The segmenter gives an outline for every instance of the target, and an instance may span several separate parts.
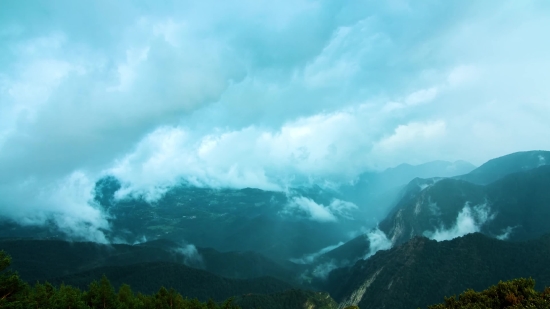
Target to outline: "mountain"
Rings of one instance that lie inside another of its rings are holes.
[[[18,271],[23,279],[30,282],[51,280],[58,277],[62,277],[106,267],[116,267],[157,262],[175,263],[207,271],[218,276],[234,279],[252,279],[260,277],[270,276],[286,282],[295,282],[296,273],[299,266],[287,261],[276,262],[255,252],[222,252],[209,248],[198,248],[187,245],[179,245],[167,240],[159,240],[136,245],[115,244],[111,245],[105,245],[87,242],[69,242],[58,240],[0,239],[0,249],[9,253],[14,259],[13,265]]]
[[[385,251],[380,251],[367,260],[361,260],[352,266],[331,271],[324,287],[339,304],[339,308],[349,305],[358,305],[361,309],[378,308],[417,308],[440,302],[444,296],[456,295],[469,287],[478,291],[501,281],[521,277],[531,277],[536,280],[538,289],[550,285],[550,270],[547,266],[550,259],[550,234],[538,239],[524,242],[511,242],[494,239],[478,233],[474,233],[448,241],[439,242],[422,237],[416,237],[401,245]]]
[[[472,174],[479,178],[489,179],[495,175],[505,175],[487,185],[474,184],[463,180],[464,176],[449,178],[436,177],[426,179],[416,178],[409,182],[400,192],[400,199],[385,219],[374,229],[355,238],[336,248],[316,257],[302,276],[314,286],[318,287],[323,285],[323,280],[334,268],[347,267],[381,249],[386,249],[393,244],[401,244],[417,236],[424,236],[439,240],[447,240],[473,232],[480,232],[490,237],[515,241],[537,238],[546,233],[550,233],[550,227],[547,223],[550,213],[550,166],[540,164],[539,156],[549,152],[524,152],[489,161]],[[483,171],[489,171],[486,178]],[[505,171],[501,173],[495,173],[499,170]],[[502,169],[497,167],[502,163]]]
[[[541,166],[550,164],[550,151],[532,151],[518,152],[510,154],[490,160],[467,174],[455,177],[455,178],[467,181],[476,184],[485,185],[495,181],[509,174],[533,169]]]
[[[220,188],[201,188],[183,184],[171,188],[154,201],[150,200],[146,194],[133,194],[121,199],[114,196],[126,189],[116,178],[108,176],[96,181],[94,199],[109,215],[110,230],[104,232],[112,241],[133,243],[157,239],[169,239],[178,243],[184,241],[203,248],[213,248],[219,251],[252,251],[279,261],[299,257],[347,240],[364,226],[372,225],[380,220],[395,201],[402,184],[414,177],[423,177],[439,175],[456,175],[470,170],[474,167],[464,162],[437,161],[416,166],[403,165],[378,173],[365,173],[353,187],[342,187],[340,191],[314,186],[290,188],[285,192],[268,191],[251,188],[238,189]],[[4,219],[0,224],[0,234],[4,237],[28,237],[44,239],[67,238],[52,222],[40,227],[23,226]],[[326,216],[316,217],[315,209],[321,209]]]
[[[223,189],[201,188],[183,185],[172,188],[155,202],[147,202],[144,197],[129,197],[118,200],[114,198],[114,194],[121,185],[109,178],[99,181],[96,187],[96,200],[107,209],[114,219],[112,221],[111,237],[125,239],[129,242],[145,239],[165,238],[178,242],[182,239],[199,247],[211,247],[221,251],[254,251],[276,259],[287,259],[311,252],[349,238],[349,233],[360,228],[364,221],[353,219],[359,217],[355,206],[344,200],[335,192],[324,190],[318,187],[293,189],[288,192],[278,192],[247,188],[243,189]],[[318,219],[307,206],[325,209],[330,217]]]
[[[134,291],[149,294],[156,292],[160,287],[173,288],[185,297],[194,298],[205,301],[211,298],[217,301],[223,300],[233,296],[247,294],[267,294],[285,291],[294,287],[289,284],[271,277],[263,277],[251,279],[234,279],[224,278],[199,269],[195,269],[178,263],[162,262],[149,262],[136,264],[99,267],[86,271],[50,279],[49,282],[57,286],[63,283],[83,289],[87,287],[91,281],[100,279],[105,274],[117,290],[122,284],[129,284]]]
[[[365,209],[365,214],[370,218],[374,217],[374,223],[379,219],[384,217],[394,204],[400,200],[402,188],[409,182],[416,178],[451,177],[468,173],[475,169],[475,166],[465,161],[457,161],[453,162],[443,161],[434,161],[418,165],[402,164],[392,168],[379,172],[366,172],[361,174],[353,184],[345,185],[340,188],[341,193],[349,200],[357,204],[360,208]]]
[[[384,191],[388,189],[406,184],[415,178],[451,177],[468,173],[475,170],[475,166],[465,161],[457,161],[453,162],[443,161],[434,161],[418,165],[402,164],[395,167],[386,169],[382,172],[376,173],[365,173],[360,176],[358,183],[359,183],[366,187],[370,186],[369,190]]]
[[[510,174],[485,186],[471,183],[457,179],[446,179],[416,180],[410,183],[406,194],[386,219],[380,223],[379,227],[393,243],[402,243],[417,235],[424,235],[439,239],[448,239],[471,232],[479,231],[489,236],[512,240],[522,240],[535,238],[550,232],[550,226],[547,222],[550,215],[550,165],[543,165],[533,169]]]

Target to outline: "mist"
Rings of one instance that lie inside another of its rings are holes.
[[[495,214],[491,212],[490,208],[487,203],[476,205],[471,207],[469,202],[466,202],[463,208],[458,214],[455,224],[447,229],[443,227],[439,228],[434,231],[425,231],[424,236],[434,240],[440,241],[449,240],[472,233],[479,232],[484,224],[491,221],[495,218]],[[502,235],[497,238],[501,239],[506,239],[512,230],[506,230]]]
[[[175,249],[174,250],[174,251],[182,256],[183,256],[183,261],[185,265],[192,267],[200,268],[204,268],[204,263],[202,255],[199,253],[195,245],[191,244],[184,244],[179,247]]]
[[[92,3],[52,1],[30,5],[10,0],[3,2],[0,15],[0,97],[0,218],[29,226],[55,225],[67,237],[109,243],[110,214],[92,198],[96,181],[110,174],[120,180],[122,187],[116,194],[117,200],[139,196],[152,203],[160,198],[171,188],[182,183],[211,188],[255,188],[284,192],[291,186],[312,185],[335,188],[354,181],[365,171],[380,171],[403,163],[420,164],[435,160],[464,160],[478,165],[493,157],[521,150],[550,148],[549,114],[550,44],[546,38],[550,5],[543,1],[522,2],[512,1],[447,1],[443,3],[400,1],[380,3],[360,1],[287,1],[256,3],[241,1],[166,2],[162,4],[96,1]],[[345,201],[320,204],[299,196],[286,209],[318,222],[341,222],[356,205]],[[477,210],[464,208],[458,229],[432,231],[440,239],[475,230],[479,223],[470,219]]]

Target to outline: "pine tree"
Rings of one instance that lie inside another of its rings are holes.
[[[86,295],[86,301],[89,306],[95,309],[100,309],[115,308],[118,304],[117,297],[114,291],[114,289],[110,282],[104,274],[99,282],[93,281],[89,286],[89,290]]]
[[[11,263],[11,259],[4,251],[0,251],[0,307],[5,307],[4,303],[5,304],[11,302],[13,303],[17,301],[17,295],[22,292],[28,287],[19,277],[17,273],[10,270],[9,267]]]

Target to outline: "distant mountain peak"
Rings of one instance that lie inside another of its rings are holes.
[[[458,176],[456,178],[468,181],[473,183],[485,185],[495,181],[509,174],[522,171],[533,169],[541,166],[550,164],[550,151],[538,150],[531,151],[516,152],[492,159],[483,164],[469,173],[464,175]]]

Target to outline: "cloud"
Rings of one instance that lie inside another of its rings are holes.
[[[339,242],[338,244],[329,246],[323,248],[317,252],[305,255],[301,258],[294,259],[290,259],[293,263],[302,264],[310,264],[314,262],[318,257],[343,245],[345,243],[343,242]]]
[[[434,240],[440,241],[449,240],[472,233],[479,232],[482,226],[493,219],[496,215],[491,213],[490,207],[486,204],[481,204],[471,207],[467,201],[465,206],[458,214],[455,225],[447,229],[443,228],[443,227],[435,229],[435,231],[425,231],[424,236]]]
[[[323,280],[327,278],[331,271],[339,267],[337,264],[332,261],[328,262],[317,265],[313,270],[311,274],[315,277],[318,278],[323,279]]]
[[[0,185],[0,194],[4,195],[3,202],[11,207],[0,207],[0,215],[16,221],[25,226],[39,225],[47,223],[51,223],[70,238],[78,240],[88,240],[103,243],[110,242],[105,233],[110,230],[109,217],[93,200],[92,191],[94,184],[83,172],[75,172],[67,177],[60,180],[44,183],[39,179],[29,179],[25,182],[12,185]]]
[[[502,230],[502,234],[496,236],[497,239],[502,240],[508,240],[513,231],[516,227],[512,227],[510,226]]]
[[[545,81],[550,80],[549,42],[539,39],[548,33],[549,6],[543,2],[520,3],[512,0],[495,3],[448,1],[443,3],[404,1],[378,3],[361,1],[281,1],[270,3],[253,3],[249,1],[135,3],[125,0],[114,3],[103,1],[88,3],[50,1],[31,6],[14,1],[5,2],[0,18],[0,125],[0,215],[24,223],[42,224],[55,216],[67,232],[86,226],[96,230],[99,236],[108,227],[107,216],[87,199],[81,187],[65,186],[72,196],[83,196],[77,204],[56,198],[57,189],[79,172],[90,183],[111,172],[122,179],[124,186],[118,197],[142,192],[152,201],[180,180],[199,185],[222,187],[255,187],[282,191],[292,179],[339,182],[349,181],[365,170],[382,169],[402,163],[418,164],[437,159],[453,161],[463,159],[478,165],[493,157],[520,150],[550,149],[548,122],[550,92]],[[25,202],[38,191],[49,203]],[[94,224],[77,214],[91,212]],[[63,216],[77,221],[63,223]]]
[[[391,249],[392,245],[393,245],[391,241],[387,237],[383,231],[382,231],[377,227],[366,234],[369,241],[369,252],[365,255],[364,259],[367,259],[372,256],[377,252],[381,250],[386,250]]]
[[[339,218],[353,219],[348,212],[358,208],[355,204],[337,199],[333,199],[330,204],[326,206],[317,203],[313,200],[306,197],[299,196],[297,197],[292,197],[281,213],[289,215],[304,216],[310,220],[321,222],[335,222],[339,220]]]
[[[180,247],[173,250],[175,251],[175,252],[182,255],[184,259],[184,264],[188,266],[199,268],[204,268],[204,263],[202,255],[198,252],[197,248],[192,244],[185,244]]]
[[[471,65],[459,65],[451,70],[447,77],[448,83],[450,87],[456,87],[463,86],[466,84],[476,81],[477,77],[479,73],[475,66]]]
[[[292,213],[296,212],[299,214],[304,214],[308,218],[313,221],[324,222],[335,222],[339,219],[331,212],[330,208],[326,207],[322,204],[318,204],[311,199],[304,197],[294,197],[287,205],[282,213]]]
[[[545,159],[543,156],[539,155],[538,160],[539,158],[539,162],[538,166],[542,166],[547,164],[547,163]]]

